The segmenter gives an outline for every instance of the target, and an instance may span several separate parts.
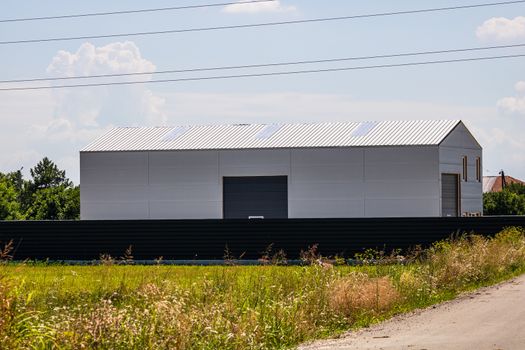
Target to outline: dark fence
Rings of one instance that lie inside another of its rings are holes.
[[[339,255],[349,257],[365,248],[392,249],[405,249],[417,245],[425,246],[454,234],[473,231],[485,235],[491,235],[508,226],[525,226],[525,216],[517,217],[499,217],[429,218],[370,218],[348,219],[294,219],[272,220],[127,220],[91,221],[0,221],[0,241],[4,243],[12,239],[15,246],[15,259],[88,260],[97,259],[103,252],[116,257],[122,256],[127,246],[132,245],[135,260],[147,260],[162,257],[168,260],[198,260],[223,259],[226,245],[231,254],[238,257],[243,254],[243,259],[257,259],[271,243],[274,250],[283,249],[290,258],[297,258],[301,250],[305,250],[313,244],[318,244],[319,252],[325,256]]]

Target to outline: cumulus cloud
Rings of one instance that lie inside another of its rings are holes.
[[[517,96],[505,97],[500,99],[497,103],[498,108],[505,113],[514,114],[525,114],[525,81],[520,81],[515,84],[515,89],[517,93]]]
[[[113,86],[93,87],[55,90],[54,95],[56,102],[55,117],[59,120],[66,119],[75,127],[98,127],[113,123],[120,125],[161,125],[166,123],[166,116],[162,109],[164,100],[143,86],[134,85]],[[139,48],[131,41],[113,43],[100,47],[96,47],[90,43],[83,43],[75,53],[61,50],[57,53],[47,68],[49,76],[78,76],[116,74],[140,72],[153,72],[156,68],[154,64],[141,56]],[[107,78],[113,81],[150,80],[152,75],[146,75],[138,77],[131,76],[116,78]]]
[[[487,20],[480,26],[477,28],[476,33],[477,37],[482,40],[493,41],[511,41],[525,38],[525,17],[519,16],[513,19],[509,19],[504,17],[494,17]]]
[[[16,91],[0,94],[0,104],[2,128],[0,128],[0,146],[5,151],[0,153],[0,171],[12,171],[23,166],[26,177],[28,169],[45,156],[49,157],[66,170],[69,178],[78,184],[78,151],[105,131],[114,126],[126,126],[130,125],[149,126],[166,124],[165,99],[142,85],[120,86],[79,88],[33,91]],[[154,63],[143,57],[138,47],[132,42],[118,42],[98,47],[86,42],[75,51],[59,51],[51,58],[46,72],[52,77],[113,74],[137,72],[151,72],[156,70]],[[151,79],[151,75],[146,76],[99,79],[95,81],[118,81]],[[86,79],[79,82],[95,82]],[[71,80],[66,82],[73,83],[78,81]],[[57,85],[65,82],[56,81]]]
[[[57,53],[48,67],[47,72],[54,76],[64,76],[91,75],[113,73],[148,72],[155,71],[156,67],[153,63],[141,57],[140,49],[132,41],[116,42],[100,47],[96,47],[90,43],[83,43],[75,54],[67,51],[62,50]]]
[[[288,5],[284,5],[278,0],[266,2],[252,3],[242,3],[246,0],[242,0],[237,3],[228,5],[224,7],[223,11],[227,13],[235,13],[233,14],[242,13],[247,13],[251,14],[269,12],[293,12],[297,10],[295,6]]]

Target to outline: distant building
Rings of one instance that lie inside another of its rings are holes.
[[[161,127],[126,127],[112,129],[80,151],[81,219],[188,219],[309,218],[398,217],[426,217],[476,215],[482,213],[482,148],[464,124],[458,120],[426,120],[422,121],[345,122],[301,124],[250,124]]]
[[[505,179],[505,184],[508,185],[514,183],[525,185],[525,182],[510,176],[503,176],[483,176],[483,193],[494,192],[498,192],[502,191],[503,187],[503,179]]]

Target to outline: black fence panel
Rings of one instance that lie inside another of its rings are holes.
[[[132,245],[134,258],[138,260],[148,260],[162,257],[167,260],[210,260],[223,258],[226,245],[233,256],[256,260],[269,245],[273,243],[273,251],[283,249],[289,258],[296,259],[301,251],[317,243],[320,254],[327,256],[338,255],[348,257],[367,248],[386,250],[405,249],[418,245],[427,246],[434,242],[458,233],[471,232],[491,236],[507,226],[525,226],[525,216],[500,216],[495,217],[425,218],[372,218],[338,219],[212,220],[126,220],[78,221],[0,221],[0,242],[14,241],[15,259],[86,260],[97,259],[103,252],[115,257],[122,256],[128,246]]]

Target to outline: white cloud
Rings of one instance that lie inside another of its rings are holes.
[[[162,107],[164,101],[143,86],[135,85],[121,86],[111,86],[65,89],[56,90],[54,94],[56,101],[55,117],[59,119],[66,119],[76,126],[85,127],[95,127],[112,123],[123,125],[166,124],[166,119]],[[112,43],[101,47],[96,47],[90,43],[85,43],[74,53],[61,50],[56,55],[46,70],[52,76],[74,76],[115,74],[141,72],[153,72],[156,68],[154,64],[142,57],[139,49],[132,41]],[[112,81],[150,80],[152,75],[138,76],[130,76],[118,78],[108,78]]]
[[[523,96],[521,97],[505,97],[499,100],[497,104],[500,109],[507,113],[512,113],[525,114],[525,97]]]
[[[516,91],[520,93],[524,93],[525,95],[525,81],[520,81],[516,83],[515,86]]]
[[[281,4],[280,0],[268,1],[269,2],[247,3],[242,4],[246,0],[242,0],[237,3],[228,5],[223,8],[223,11],[227,13],[249,13],[251,14],[269,12],[293,12],[298,9],[294,6]]]
[[[90,75],[117,73],[146,72],[155,71],[156,67],[153,63],[141,57],[140,49],[132,41],[116,42],[100,47],[96,47],[90,43],[83,43],[75,54],[61,49],[55,56],[50,64],[47,68],[47,72],[54,76],[67,76]]]
[[[494,17],[487,20],[480,26],[477,28],[476,33],[477,37],[482,40],[493,41],[510,41],[525,38],[525,17],[519,16],[513,19],[509,19],[504,17]]]
[[[78,184],[78,151],[113,125],[166,125],[165,100],[142,85],[127,86],[79,88],[33,91],[13,91],[0,94],[0,121],[3,125],[0,129],[0,171],[10,171],[24,167],[25,173],[46,155],[67,171],[67,176]],[[97,48],[89,43],[82,44],[76,52],[60,51],[52,59],[46,72],[51,76],[68,76],[142,72],[150,72],[156,69],[154,64],[141,56],[140,49],[132,42],[118,42]],[[127,80],[146,80],[152,77],[147,75],[138,77],[108,78],[108,81]],[[58,80],[56,84],[64,84]]]
[[[510,114],[525,114],[525,81],[520,81],[515,84],[515,89],[518,94],[517,96],[505,97],[498,100],[497,105],[502,112]]]
[[[155,126],[164,125],[167,123],[167,118],[164,109],[165,103],[166,105],[166,100],[163,98],[154,94],[149,90],[145,90],[141,97],[141,112],[146,118],[146,124]]]

